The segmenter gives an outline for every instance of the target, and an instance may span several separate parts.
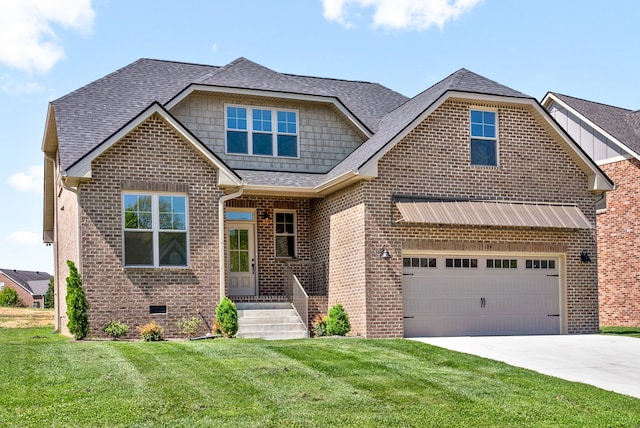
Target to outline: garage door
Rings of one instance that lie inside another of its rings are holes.
[[[427,336],[552,334],[560,334],[560,296],[559,259],[551,257],[542,257],[431,255],[404,255],[403,263],[404,332],[406,337]]]

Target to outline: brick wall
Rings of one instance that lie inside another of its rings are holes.
[[[257,246],[256,250],[258,255],[257,268],[258,294],[269,296],[280,295],[284,294],[286,264],[310,261],[310,245],[309,200],[293,198],[269,198],[248,196],[227,201],[227,209],[234,208],[250,208],[256,210]],[[297,260],[275,257],[275,212],[279,210],[295,210],[296,217]],[[265,213],[269,215],[269,220],[262,219]],[[304,286],[305,277],[299,277]]]
[[[565,264],[565,278],[563,282],[564,328],[567,333],[594,333],[598,328],[597,263],[580,263],[579,253],[585,249],[591,256],[596,254],[595,230],[583,230],[463,227],[459,226],[409,225],[394,222],[400,217],[392,202],[392,195],[481,198],[523,201],[576,204],[595,225],[594,196],[587,191],[588,178],[537,122],[526,108],[501,105],[486,105],[498,111],[499,128],[500,166],[495,168],[469,166],[469,104],[461,101],[447,101],[381,159],[378,166],[379,178],[343,190],[339,195],[313,203],[314,225],[320,235],[327,229],[327,216],[331,217],[331,245],[316,243],[318,255],[331,261],[329,306],[335,293],[348,294],[346,282],[350,283],[354,295],[366,294],[366,308],[358,308],[357,297],[350,296],[355,301],[346,308],[356,324],[356,332],[369,337],[399,337],[403,335],[402,305],[402,251],[411,246],[425,246],[427,242],[436,242],[441,249],[474,249],[492,242],[498,249],[523,248],[532,252],[546,252],[550,248],[566,250],[565,254],[557,254]],[[334,219],[339,220],[352,235],[355,249],[358,239],[353,236],[361,224],[352,220],[351,229],[347,227],[349,213],[355,220],[364,214],[365,228],[364,256],[366,263],[364,283],[344,257],[348,254],[344,249],[348,244],[334,239]],[[393,257],[388,260],[380,259],[379,254],[383,246],[387,247]],[[340,277],[355,278],[341,283]]]
[[[92,163],[92,180],[81,187],[80,204],[82,255],[82,278],[89,304],[90,336],[102,336],[101,328],[112,319],[125,322],[130,326],[129,337],[138,337],[136,327],[155,320],[164,328],[167,338],[180,335],[176,323],[180,318],[197,316],[198,310],[211,322],[219,296],[218,245],[218,199],[222,195],[216,185],[216,170],[158,116],[153,115],[120,141],[115,144]],[[190,266],[186,268],[123,268],[122,212],[121,194],[123,190],[167,190],[171,189],[187,190],[189,216],[188,221],[190,256]],[[148,308],[152,305],[167,305],[167,314],[150,315]]]
[[[638,258],[640,245],[640,162],[636,158],[603,165],[602,168],[617,186],[616,190],[607,193],[607,210],[597,216],[598,228],[598,248],[600,315],[600,324],[606,326],[640,326],[640,259]]]

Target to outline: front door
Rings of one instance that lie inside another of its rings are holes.
[[[256,295],[256,285],[255,276],[256,267],[254,245],[254,229],[253,225],[238,225],[230,224],[228,228],[227,239],[228,237],[228,255],[229,273],[228,294],[234,296],[242,296]]]

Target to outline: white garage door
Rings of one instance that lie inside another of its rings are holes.
[[[551,257],[480,256],[418,255],[404,255],[403,263],[404,337],[429,336],[560,334],[560,322],[559,259]]]

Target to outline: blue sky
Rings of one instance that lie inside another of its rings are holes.
[[[640,42],[640,2],[633,0],[601,1],[513,0],[185,0],[19,0],[0,4],[0,178],[3,204],[0,213],[0,267],[53,272],[52,248],[42,245],[42,155],[40,151],[48,102],[143,57],[216,65],[223,65],[242,56],[280,72],[378,82],[411,97],[462,67],[540,99],[548,90],[636,110],[640,108]]]

